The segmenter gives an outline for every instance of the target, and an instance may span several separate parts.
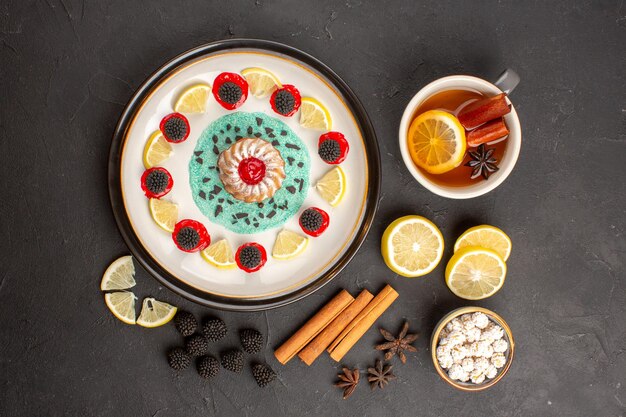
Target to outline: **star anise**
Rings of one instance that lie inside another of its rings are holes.
[[[416,352],[418,350],[411,344],[418,338],[419,334],[407,334],[409,325],[408,321],[405,322],[398,337],[395,337],[389,332],[383,328],[379,329],[381,334],[388,341],[375,347],[376,350],[385,351],[385,360],[390,360],[396,353],[402,362],[402,363],[406,363],[406,357],[404,351]]]
[[[373,390],[378,387],[378,388],[383,389],[390,381],[395,379],[397,377],[391,372],[392,368],[392,365],[387,365],[383,366],[383,363],[379,358],[376,362],[375,367],[368,368],[368,380],[370,384],[371,389]]]
[[[486,149],[484,144],[481,144],[476,151],[468,151],[471,158],[465,165],[472,168],[471,178],[474,179],[481,175],[487,180],[492,173],[498,171],[497,160],[492,156],[495,151],[495,148]]]
[[[334,384],[335,386],[343,389],[343,398],[344,400],[351,396],[355,390],[359,382],[359,378],[360,374],[358,368],[351,370],[346,367],[342,368],[343,373],[338,374],[339,381]]]

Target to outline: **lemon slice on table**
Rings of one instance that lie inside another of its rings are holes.
[[[446,283],[451,291],[460,298],[471,300],[479,300],[489,297],[497,292],[502,286],[505,280],[507,268],[504,260],[494,250],[473,246],[469,246],[460,249],[454,254],[448,263],[445,273]]]
[[[165,139],[159,130],[152,133],[144,148],[143,159],[144,168],[148,169],[159,165],[164,161],[168,159],[172,153],[172,146]]]
[[[466,146],[465,130],[455,116],[444,111],[432,110],[423,113],[413,120],[409,128],[407,143],[412,160],[416,165],[432,174],[441,174],[451,170],[461,164],[465,156]]]
[[[303,253],[308,245],[309,239],[297,233],[287,230],[282,230],[277,236],[272,252],[272,257],[279,260],[287,260],[292,259]]]
[[[391,223],[384,232],[381,243],[382,255],[387,266],[397,274],[407,277],[416,277],[425,275],[432,271],[439,263],[443,255],[444,243],[443,236],[435,224],[423,217],[415,215],[408,215],[400,218]]]
[[[471,228],[464,232],[456,241],[454,247],[454,251],[456,252],[460,249],[469,246],[478,246],[493,250],[506,262],[510,255],[512,248],[511,239],[500,229],[496,227],[488,225],[479,225]]]
[[[205,113],[208,99],[211,93],[211,87],[207,84],[202,83],[193,85],[186,89],[179,97],[175,104],[174,109],[176,112],[189,114],[194,113]]]
[[[135,318],[135,303],[136,297],[132,292],[126,291],[119,291],[121,292],[105,293],[105,303],[114,316],[126,324],[134,325],[136,323]]]
[[[214,266],[221,269],[231,269],[236,267],[235,258],[231,247],[227,239],[222,239],[212,244],[201,252],[201,256],[205,261]]]
[[[270,72],[264,69],[255,67],[245,69],[241,72],[248,84],[251,94],[257,98],[263,98],[268,96],[274,92],[278,88],[282,86],[280,82],[276,76]]]
[[[178,207],[176,204],[166,200],[151,198],[149,201],[149,207],[152,218],[159,227],[168,232],[173,232],[176,223],[178,219]]]
[[[310,97],[303,97],[301,101],[300,114],[300,124],[302,127],[324,131],[329,131],[332,127],[332,121],[330,113],[322,103],[315,99]]]
[[[132,256],[128,255],[129,256],[124,256],[114,261],[106,270],[102,278],[100,288],[102,291],[115,290],[123,290],[131,288],[135,286],[136,282],[134,278],[135,272]]]
[[[341,167],[335,167],[329,171],[317,182],[316,187],[322,198],[328,202],[332,206],[338,205],[341,201],[346,191],[346,177],[344,172]]]
[[[172,320],[177,311],[176,307],[166,303],[157,300],[153,298],[145,298],[142,305],[142,309],[136,323],[141,326],[151,328],[162,326]]]

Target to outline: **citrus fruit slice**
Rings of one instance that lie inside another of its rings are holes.
[[[330,113],[322,103],[315,99],[310,97],[303,97],[301,101],[300,114],[300,125],[306,128],[327,131],[331,130],[332,126],[332,121]]]
[[[176,112],[189,114],[192,113],[201,113],[205,112],[208,99],[211,94],[211,87],[207,84],[202,83],[200,84],[196,84],[189,87],[181,94],[175,104],[174,109]]]
[[[488,225],[479,225],[471,228],[464,232],[456,241],[454,247],[454,251],[456,252],[460,249],[469,246],[478,246],[493,250],[506,262],[510,255],[512,248],[511,239],[500,229],[496,227]]]
[[[445,273],[446,283],[451,291],[460,298],[471,300],[478,300],[486,298],[496,293],[502,286],[505,279],[507,268],[504,260],[494,250],[473,246],[469,246],[460,249],[454,254],[448,263]]]
[[[273,93],[276,89],[281,87],[281,83],[275,75],[264,69],[256,67],[245,68],[241,73],[248,83],[248,86],[251,94],[257,98],[263,98],[268,96]]]
[[[172,233],[178,218],[178,206],[174,203],[165,200],[154,198],[149,199],[149,206],[151,215],[156,224],[164,230],[168,232]]]
[[[316,188],[322,197],[332,206],[338,205],[344,196],[346,189],[346,177],[344,171],[339,167],[335,167],[326,173],[316,184]]]
[[[400,275],[407,277],[416,277],[426,275],[436,267],[442,258],[444,246],[443,236],[435,224],[423,217],[415,215],[408,215],[400,218],[391,223],[384,232],[381,243],[383,260],[391,270]]]
[[[142,305],[142,309],[136,323],[137,324],[144,327],[152,328],[161,326],[169,322],[175,315],[177,311],[176,307],[166,303],[157,300],[153,298],[144,298]]]
[[[307,246],[309,241],[308,238],[297,233],[287,230],[282,230],[277,236],[272,252],[272,257],[279,260],[287,260],[292,259],[303,253]]]
[[[127,324],[134,325],[135,323],[135,303],[136,297],[132,292],[126,291],[120,291],[122,292],[105,293],[105,303],[115,317]]]
[[[212,244],[201,252],[201,255],[205,261],[214,266],[221,269],[231,269],[236,267],[235,257],[231,247],[227,239],[222,239]]]
[[[132,260],[132,256],[128,255],[120,258],[113,262],[106,270],[102,278],[100,288],[102,291],[115,290],[123,290],[131,288],[136,285],[136,281],[134,280],[135,270],[134,265]]]
[[[146,143],[144,148],[143,159],[144,168],[148,169],[160,165],[161,163],[169,158],[172,152],[172,148],[170,144],[163,136],[160,130],[156,130],[150,137]]]
[[[407,141],[410,154],[414,163],[421,168],[432,174],[440,174],[451,170],[461,164],[464,158],[466,149],[466,141],[464,129],[456,117],[444,111],[432,110],[423,113],[413,120],[409,128]]]

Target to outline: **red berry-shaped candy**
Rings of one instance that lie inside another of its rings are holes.
[[[301,103],[301,96],[298,90],[295,86],[285,84],[280,88],[274,91],[274,92],[270,98],[270,103],[273,110],[278,114],[287,117],[294,115],[300,107]]]
[[[345,160],[348,154],[349,149],[349,145],[344,135],[339,132],[332,131],[323,134],[320,136],[318,144],[318,153],[322,160],[329,164],[339,164]]]
[[[312,207],[307,209],[300,215],[299,222],[303,232],[311,236],[316,237],[320,235],[328,228],[329,224],[329,215],[323,210],[316,207]]]
[[[162,118],[160,125],[160,130],[166,140],[172,143],[179,143],[185,141],[189,135],[190,131],[189,123],[186,117],[180,113],[172,113]]]
[[[240,246],[236,252],[235,259],[238,267],[248,273],[257,271],[263,267],[267,260],[267,255],[264,247],[259,244],[254,242],[246,243]]]
[[[170,173],[165,168],[159,167],[154,167],[144,171],[141,178],[141,187],[147,198],[160,198],[169,193],[173,186],[173,179]]]
[[[185,219],[178,222],[175,226],[172,237],[177,247],[184,252],[195,252],[203,250],[209,246],[211,240],[209,234],[203,224],[197,221],[189,219]]]
[[[246,101],[248,94],[248,84],[246,80],[238,74],[234,73],[224,72],[217,76],[213,83],[212,92],[215,98],[221,106],[228,110],[233,110],[241,106]]]

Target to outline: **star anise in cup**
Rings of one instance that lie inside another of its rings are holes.
[[[343,398],[344,400],[351,396],[355,390],[359,382],[360,373],[358,368],[351,370],[347,367],[343,367],[342,370],[343,373],[338,374],[339,381],[334,384],[335,386],[343,389]]]
[[[375,367],[368,367],[368,380],[370,384],[371,389],[373,390],[378,387],[378,388],[383,389],[390,381],[395,379],[397,377],[391,372],[392,368],[392,365],[386,365],[384,366],[382,361],[379,358],[376,362]]]
[[[493,157],[493,153],[495,152],[495,148],[486,149],[484,144],[480,144],[475,151],[468,151],[471,159],[464,165],[472,168],[471,179],[474,179],[482,175],[485,180],[489,179],[491,174],[499,170],[496,158]]]
[[[405,321],[400,333],[397,338],[395,337],[389,332],[383,328],[379,329],[381,334],[388,341],[375,347],[375,349],[381,351],[386,351],[384,359],[389,361],[395,354],[399,357],[402,363],[406,363],[406,356],[404,351],[417,352],[417,349],[411,344],[420,336],[417,334],[407,334],[409,326],[408,321]]]

